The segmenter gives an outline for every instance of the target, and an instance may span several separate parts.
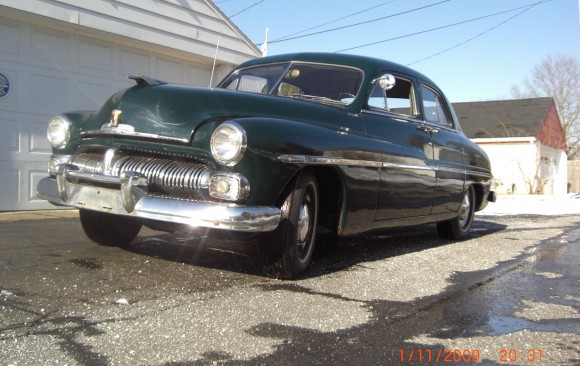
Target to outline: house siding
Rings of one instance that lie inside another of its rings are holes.
[[[74,27],[76,32],[83,33],[101,32],[103,37],[121,37],[133,47],[153,47],[172,56],[177,57],[177,53],[185,53],[192,61],[206,63],[214,58],[218,37],[220,46],[218,58],[220,62],[236,65],[249,59],[261,56],[257,47],[232,23],[221,12],[211,1],[197,0],[126,0],[104,1],[52,0],[0,0],[0,6],[5,6],[7,10],[21,12],[26,15],[34,14],[45,21],[54,21]]]

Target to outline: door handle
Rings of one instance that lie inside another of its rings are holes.
[[[423,132],[428,133],[432,135],[438,133],[440,130],[436,128],[431,127],[426,125],[421,125],[417,127],[417,129]]]

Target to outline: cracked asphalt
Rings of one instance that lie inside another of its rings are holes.
[[[85,238],[75,212],[63,215],[46,213],[44,217],[0,219],[0,364],[5,365],[291,365],[300,364],[371,365],[475,363],[479,364],[580,365],[580,265],[580,215],[554,216],[477,216],[471,239],[459,243],[439,239],[434,225],[390,231],[368,237],[347,239],[334,246],[319,246],[309,272],[297,281],[279,281],[261,276],[257,242],[213,240],[189,233],[166,234],[143,229],[138,239],[125,248],[100,247]]]

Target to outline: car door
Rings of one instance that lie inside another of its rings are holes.
[[[398,73],[381,73],[381,75],[390,75],[395,84],[387,91],[377,81],[370,94],[366,107],[363,111],[368,136],[378,141],[381,148],[382,164],[377,205],[375,213],[375,220],[385,220],[407,218],[427,215],[431,212],[433,191],[436,185],[435,166],[430,132],[424,130],[422,122],[417,118],[418,114],[416,95],[417,95],[417,80],[410,76]]]
[[[438,214],[458,211],[463,195],[465,178],[464,157],[464,147],[462,143],[463,136],[455,127],[450,107],[440,91],[429,83],[421,81],[421,102],[423,109],[423,116],[425,124],[431,129],[432,143],[435,161],[437,165],[436,186],[433,196],[433,203],[432,214]]]

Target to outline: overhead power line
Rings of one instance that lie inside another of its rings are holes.
[[[444,0],[435,3],[412,9],[389,15],[386,16],[352,24],[334,28],[306,34],[298,36],[290,37],[273,41],[269,41],[269,43],[278,43],[311,36],[321,34],[335,31],[349,28],[382,20],[414,12],[435,6],[452,1],[453,0]]]
[[[397,0],[389,0],[391,1],[386,1],[374,6],[337,18],[315,26],[296,32],[275,39],[272,41],[280,41],[299,34],[315,29],[346,19],[353,16],[358,15],[363,13],[383,6],[396,1]]]
[[[504,14],[523,9],[528,9],[539,4],[547,2],[553,0],[544,0],[536,3],[503,11],[491,14],[458,22],[446,25],[428,29],[395,37],[387,39],[364,44],[343,49],[334,52],[338,53],[352,50],[379,44],[423,34],[456,26],[461,25]]]
[[[464,41],[446,49],[434,54],[415,61],[406,65],[406,66],[410,66],[415,64],[435,57],[459,47],[480,37],[486,34],[507,23],[525,13],[541,3],[541,1],[537,3],[533,4],[523,10],[515,15],[506,20],[499,23],[483,32],[480,33]],[[551,1],[552,0],[547,0],[542,2]]]
[[[260,0],[234,14],[229,16],[230,19],[248,10],[261,3],[266,0]]]

